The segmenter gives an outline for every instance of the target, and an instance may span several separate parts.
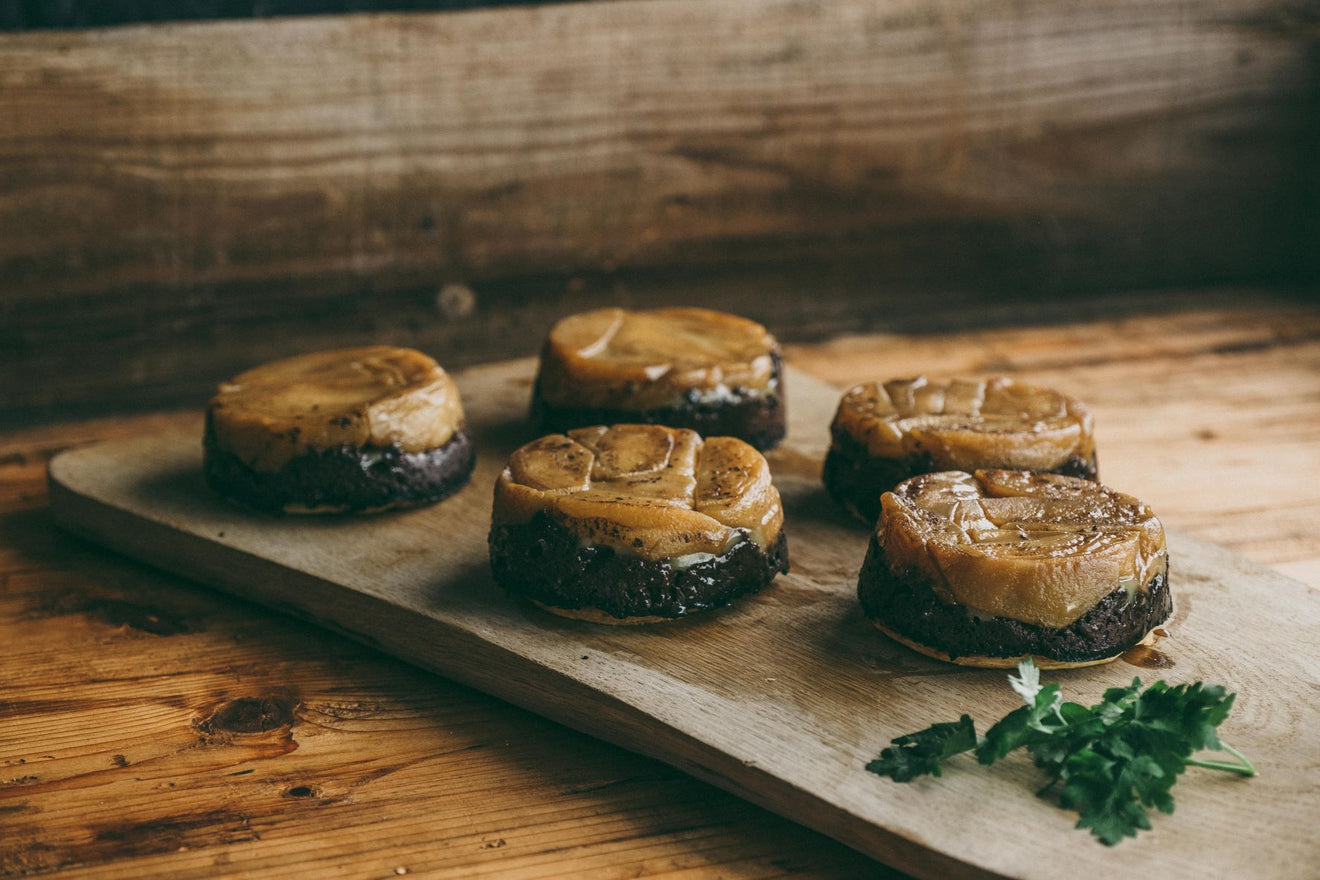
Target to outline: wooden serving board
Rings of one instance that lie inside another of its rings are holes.
[[[1261,776],[1251,780],[1193,769],[1177,785],[1177,814],[1155,816],[1154,830],[1109,849],[1072,827],[1076,816],[1032,795],[1042,780],[1026,758],[989,770],[960,759],[943,777],[901,786],[863,771],[864,765],[895,736],[968,712],[983,726],[1019,704],[1001,672],[957,668],[920,657],[879,635],[859,613],[853,591],[869,532],[838,511],[817,479],[838,391],[799,372],[788,375],[790,430],[787,442],[769,456],[785,504],[792,570],[764,592],[722,612],[652,627],[605,627],[560,619],[512,601],[495,587],[488,572],[486,542],[492,482],[512,448],[530,438],[523,420],[534,364],[520,361],[473,369],[457,376],[479,451],[478,471],[463,492],[430,509],[366,518],[274,518],[248,513],[211,496],[200,475],[200,417],[194,430],[116,441],[61,454],[50,465],[51,504],[61,523],[112,548],[344,634],[594,735],[656,757],[923,878],[1056,878],[1064,864],[1075,876],[1134,871],[1169,878],[1313,876],[1320,859],[1320,707],[1320,594],[1222,549],[1176,533],[1169,535],[1176,609],[1169,639],[1104,667],[1045,674],[1077,701],[1094,702],[1105,688],[1142,677],[1219,682],[1240,694],[1222,735],[1256,761]]]

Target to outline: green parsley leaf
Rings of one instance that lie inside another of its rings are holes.
[[[906,782],[923,775],[942,776],[941,762],[959,753],[971,750],[976,744],[977,740],[972,719],[964,713],[958,722],[938,723],[922,731],[892,739],[892,746],[884,749],[879,757],[867,764],[866,769],[871,772],[892,778],[895,782]]]
[[[1252,776],[1256,771],[1244,755],[1218,738],[1217,728],[1227,716],[1235,697],[1220,687],[1201,684],[1170,686],[1161,680],[1143,690],[1139,677],[1126,687],[1106,689],[1101,702],[1090,708],[1063,700],[1057,684],[1041,686],[1038,670],[1028,659],[1008,681],[1025,703],[987,730],[985,738],[977,739],[971,718],[964,714],[959,722],[938,724],[918,733],[898,738],[866,769],[903,783],[922,775],[941,776],[943,761],[963,751],[974,751],[980,764],[988,765],[1023,747],[1048,778],[1038,795],[1057,793],[1059,805],[1079,812],[1077,827],[1089,829],[1099,841],[1110,846],[1151,827],[1148,808],[1171,814],[1175,804],[1170,790],[1188,765]],[[1200,749],[1229,752],[1235,761],[1206,760],[1192,757]]]
[[[1062,699],[1058,684],[1052,684],[1034,691],[1031,703],[1012,712],[988,730],[984,739],[976,748],[976,755],[981,764],[989,765],[1018,748],[1049,740],[1063,723],[1061,713]]]

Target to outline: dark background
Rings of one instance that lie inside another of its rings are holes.
[[[197,0],[196,0],[0,0],[0,30],[100,27],[132,23],[243,18],[319,14],[337,14],[357,12],[421,11],[448,10],[510,5],[534,5],[548,0]]]

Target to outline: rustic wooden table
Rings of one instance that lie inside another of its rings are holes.
[[[661,765],[606,745],[342,639],[140,565],[59,532],[47,509],[43,474],[50,455],[71,446],[159,429],[189,416],[166,413],[42,426],[0,434],[0,877],[52,872],[107,877],[286,876],[603,877],[897,877],[851,850]],[[1168,525],[1233,549],[1319,588],[1320,584],[1320,306],[1245,290],[1239,306],[1138,312],[1116,319],[951,335],[855,337],[787,348],[796,367],[839,384],[888,375],[1004,373],[1056,386],[1089,401],[1096,413],[1103,480],[1149,501]]]

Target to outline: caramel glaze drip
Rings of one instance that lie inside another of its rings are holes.
[[[749,395],[775,392],[772,354],[778,351],[777,342],[761,324],[733,315],[700,308],[669,308],[636,312],[609,307],[570,316],[555,324],[542,351],[539,384],[541,396],[550,405],[609,408],[639,411],[676,405],[686,400],[716,400],[734,393]]]
[[[407,452],[420,452],[443,447],[463,424],[464,416],[458,391],[451,378],[430,357],[411,349],[380,346],[318,352],[268,363],[242,373],[220,386],[208,407],[217,445],[259,471],[275,472],[290,460],[314,449],[399,447]]]
[[[1090,481],[1069,477],[1012,470],[977,470],[975,474],[947,471],[913,477],[882,496],[876,536],[893,573],[917,572],[929,578],[943,601],[962,604],[975,614],[1006,617],[1049,628],[1062,628],[1072,623],[1115,589],[1144,590],[1156,573],[1168,570],[1163,526],[1143,502]]]
[[[932,469],[972,469],[985,466],[1053,470],[1074,456],[1088,461],[1094,454],[1093,419],[1088,409],[1078,401],[1050,389],[1019,383],[1004,377],[975,381],[933,381],[922,378],[863,383],[846,392],[835,415],[833,430],[845,432],[865,445],[872,457],[905,458],[930,455]]]
[[[697,554],[722,555],[740,540],[752,540],[764,549],[777,538],[783,522],[781,502],[764,457],[750,445],[733,437],[701,438],[695,431],[658,426],[624,425],[591,427],[545,436],[516,450],[495,485],[493,516],[494,525],[524,523],[541,511],[578,536],[583,545],[609,546],[617,551],[652,560],[690,558]]]

